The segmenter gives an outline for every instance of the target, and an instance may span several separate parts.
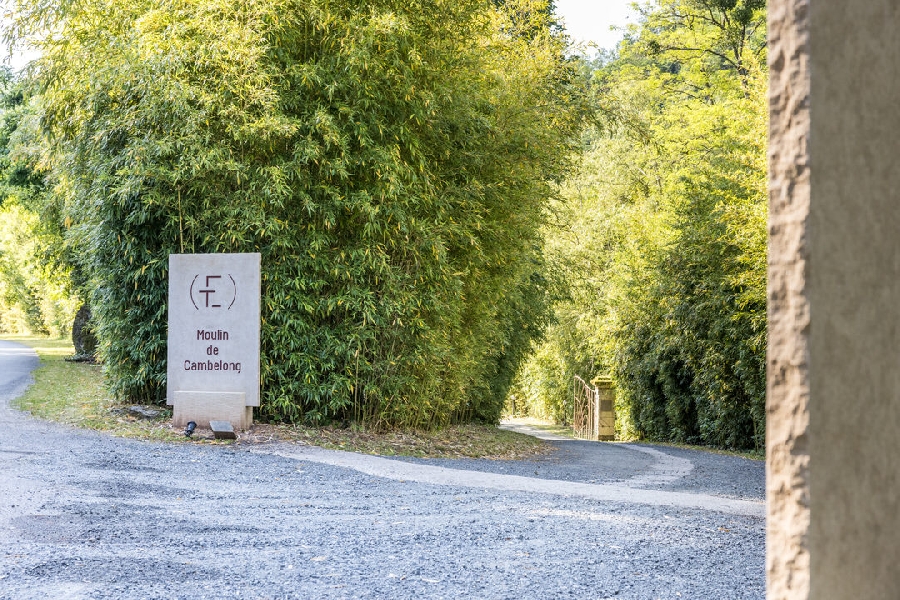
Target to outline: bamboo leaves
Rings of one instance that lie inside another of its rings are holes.
[[[91,274],[99,333],[113,390],[134,400],[160,401],[165,370],[162,356],[136,340],[165,340],[165,271],[156,265],[170,252],[260,251],[263,256],[263,409],[272,419],[315,420],[350,417],[386,425],[437,426],[455,419],[497,419],[511,374],[545,316],[537,256],[543,204],[567,166],[568,144],[578,117],[561,92],[568,78],[560,40],[545,32],[527,39],[507,36],[499,25],[509,19],[490,3],[478,0],[413,2],[275,1],[174,0],[163,5],[137,0],[116,0],[100,5],[72,5],[54,37],[45,39],[42,69],[47,125],[55,141],[60,177],[71,189],[68,203],[84,265]],[[517,18],[538,17],[546,2],[521,0]]]
[[[766,216],[766,121],[764,5],[756,1],[659,0],[642,8],[642,21],[633,27],[614,59],[593,65],[592,83],[603,130],[586,132],[582,169],[561,188],[568,203],[552,205],[554,218],[546,230],[546,252],[561,285],[553,322],[546,339],[522,371],[516,393],[538,411],[563,421],[570,418],[571,377],[614,374],[619,391],[618,430],[623,436],[760,449],[764,439]]]

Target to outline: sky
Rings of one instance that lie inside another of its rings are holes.
[[[569,34],[574,40],[582,42],[593,42],[602,48],[613,49],[623,36],[622,32],[609,30],[612,25],[621,27],[634,22],[636,18],[630,6],[634,0],[556,0],[556,12],[562,19]]]

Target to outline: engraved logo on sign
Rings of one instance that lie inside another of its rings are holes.
[[[230,274],[224,275],[198,275],[193,278],[190,288],[190,298],[196,310],[217,309],[231,309],[236,299],[236,282]]]

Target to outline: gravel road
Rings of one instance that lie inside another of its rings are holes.
[[[8,408],[9,400],[24,389],[37,358],[19,345],[0,342],[0,599],[160,598],[474,598],[709,599],[764,599],[763,463],[756,461],[658,446],[555,441],[556,453],[536,461],[394,460],[285,444],[216,446],[202,443],[162,444],[126,440],[45,423]]]

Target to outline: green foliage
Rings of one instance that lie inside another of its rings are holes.
[[[612,372],[618,388],[617,406],[619,435],[738,448],[761,448],[764,439],[766,216],[766,129],[764,7],[761,2],[722,2],[710,0],[662,0],[644,8],[641,23],[632,29],[614,60],[596,66],[592,83],[603,128],[586,134],[587,150],[579,173],[561,188],[566,202],[555,207],[557,217],[546,230],[548,258],[568,290],[555,304],[556,325],[522,373],[522,387],[540,385],[560,391],[536,399],[539,409],[557,416],[570,409],[564,403],[565,386],[576,374],[586,379]],[[534,376],[550,355],[559,368],[555,375]]]
[[[68,334],[79,301],[73,294],[70,265],[67,261],[59,202],[45,184],[45,167],[41,164],[42,150],[36,130],[37,111],[34,103],[25,102],[23,82],[15,80],[7,70],[0,73],[0,332],[15,333],[32,333],[57,336]]]
[[[21,0],[17,30],[21,35],[50,19],[56,33],[44,40],[39,73],[60,193],[65,193],[72,222],[70,233],[89,281],[98,337],[113,392],[134,401],[161,402],[165,388],[167,255],[180,252],[262,252],[262,409],[271,419],[319,421],[348,417],[380,425],[434,427],[456,420],[496,421],[513,374],[546,320],[547,294],[541,259],[542,206],[567,167],[568,141],[576,125],[576,87],[559,38],[544,24],[548,3],[537,0],[510,0],[498,8],[482,0],[347,1],[179,0],[163,3],[135,0],[69,4],[55,14],[38,2]]]

